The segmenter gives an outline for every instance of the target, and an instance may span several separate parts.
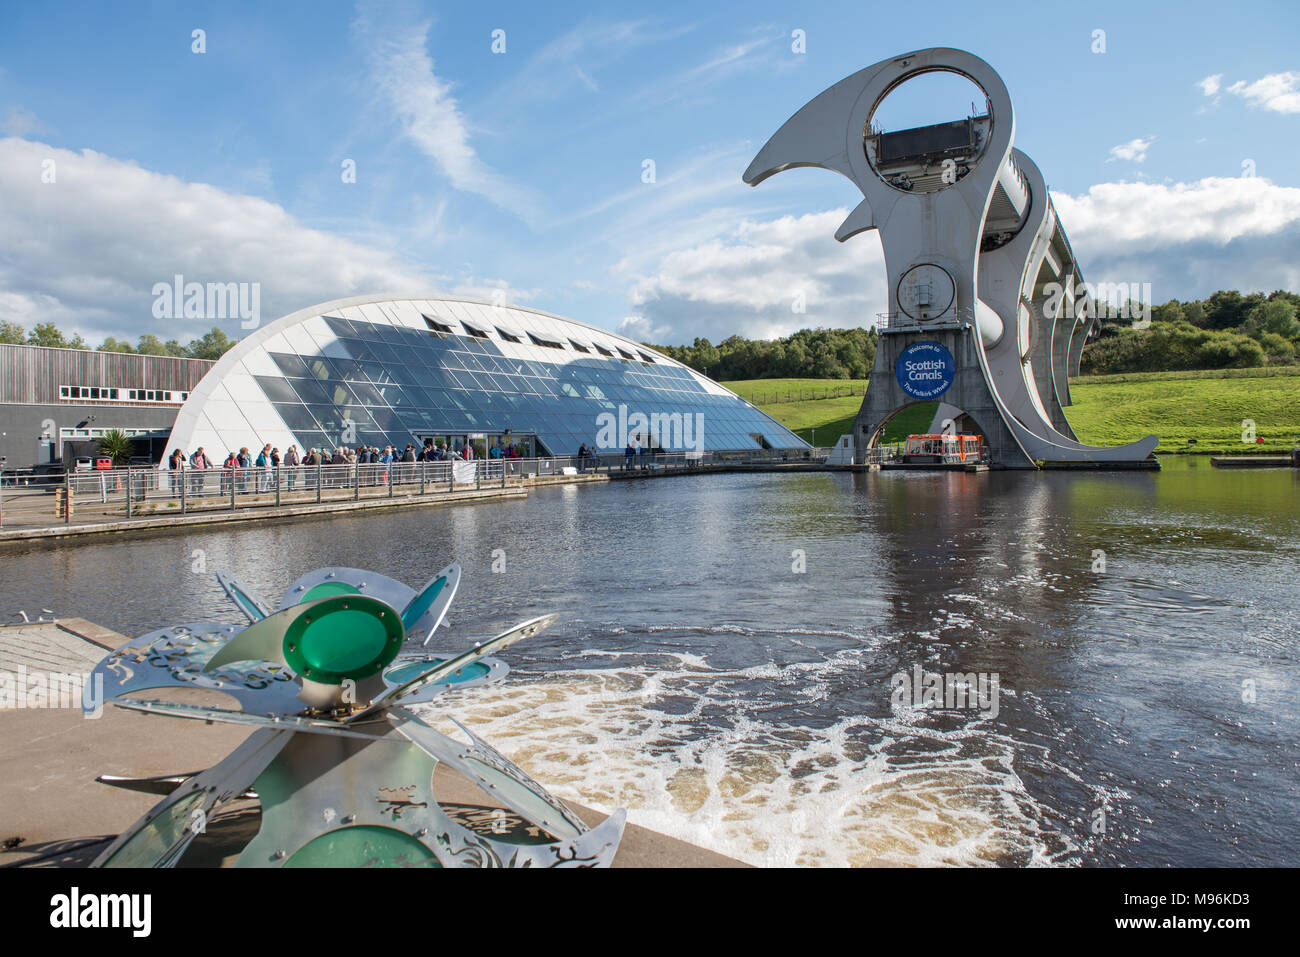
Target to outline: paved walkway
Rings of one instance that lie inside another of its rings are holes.
[[[346,495],[316,503],[314,499],[275,505],[273,496],[264,496],[265,501],[243,502],[234,511],[212,499],[209,504],[192,507],[183,515],[174,510],[152,511],[126,518],[124,509],[74,508],[73,523],[64,525],[52,513],[52,498],[42,505],[25,504],[12,509],[6,500],[0,535],[0,544],[50,538],[63,538],[106,533],[212,524],[283,519],[377,508],[447,505],[479,500],[524,497],[528,493],[522,483],[449,491],[444,489],[420,494],[417,490],[375,495],[363,495],[354,499],[350,489]]]

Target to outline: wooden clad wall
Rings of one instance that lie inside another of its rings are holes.
[[[68,385],[191,391],[213,365],[212,361],[7,344],[0,346],[0,402],[42,404],[59,402],[59,386]]]

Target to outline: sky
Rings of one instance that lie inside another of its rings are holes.
[[[179,316],[159,308],[158,283],[256,283],[262,322],[334,298],[355,294],[452,295],[535,307],[658,344],[783,335],[804,327],[870,327],[887,308],[883,258],[874,232],[837,244],[833,231],[862,197],[848,180],[821,169],[795,169],[748,188],[740,178],[756,152],[790,115],[827,86],[877,61],[927,46],[955,46],[982,56],[1005,80],[1016,111],[1016,144],[1038,163],[1088,281],[1149,284],[1153,302],[1196,299],[1219,289],[1300,289],[1300,3],[1102,3],[908,4],[645,3],[77,3],[0,1],[0,320],[52,323],[91,342],[150,334],[187,343],[215,324],[242,336],[248,321]],[[880,107],[887,126],[910,126],[966,116],[973,93],[953,77],[915,81]]]

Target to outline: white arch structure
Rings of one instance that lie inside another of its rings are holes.
[[[301,309],[251,332],[215,363],[179,410],[165,452],[202,448],[216,461],[238,448],[335,446],[368,443],[403,442],[431,434],[532,434],[543,440],[552,455],[574,455],[582,441],[590,446],[600,433],[600,415],[629,421],[629,435],[655,437],[666,451],[809,447],[802,439],[733,392],[671,358],[616,333],[534,309],[440,296],[367,295],[338,299]],[[354,410],[361,433],[348,440],[312,414],[326,415],[331,407]],[[491,400],[472,410],[447,403],[480,395]],[[444,365],[449,355],[476,355],[469,365]],[[362,331],[385,336],[386,342],[359,343]],[[447,425],[469,411],[477,425]],[[307,361],[300,373],[285,370],[296,357]],[[307,427],[285,419],[294,412],[316,425]],[[635,426],[637,414],[650,420],[649,433]],[[464,380],[454,385],[436,383],[444,374]],[[332,392],[324,398],[317,385]]]
[[[899,408],[916,400],[896,381],[895,364],[908,344],[938,343],[955,358],[955,371],[942,400],[966,411],[985,433],[995,466],[1028,468],[1040,463],[1091,463],[1121,467],[1147,461],[1158,441],[1154,435],[1117,448],[1079,443],[1062,410],[1070,403],[1068,376],[1077,373],[1084,342],[1096,322],[1091,298],[1073,294],[1082,283],[1081,270],[1059,221],[1042,174],[1023,152],[1014,149],[1015,118],[1009,94],[999,75],[984,60],[960,49],[930,48],[879,62],[833,85],[801,108],[767,141],[743,176],[751,186],[782,170],[807,166],[837,171],[858,186],[864,197],[835,233],[840,242],[869,229],[879,230],[888,273],[890,304],[868,390],[854,428],[854,446],[860,457]],[[875,131],[870,120],[886,96],[905,81],[931,71],[965,76],[986,94],[987,112],[956,122],[896,132]]]

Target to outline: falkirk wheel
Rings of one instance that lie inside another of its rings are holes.
[[[879,230],[888,276],[889,304],[864,402],[853,426],[855,462],[866,461],[890,418],[907,405],[937,399],[962,412],[959,431],[982,432],[993,467],[1032,468],[1036,465],[1133,467],[1152,458],[1156,436],[1121,446],[1099,447],[1079,443],[1062,409],[1070,403],[1068,376],[1077,373],[1085,341],[1098,322],[1091,297],[1081,291],[1083,278],[1040,172],[1026,154],[1014,148],[1015,118],[1009,94],[999,75],[982,59],[958,49],[931,48],[878,62],[834,84],[802,107],[766,143],[743,176],[754,186],[773,174],[795,167],[820,167],[844,174],[865,196],[835,233],[840,242],[869,229]],[[885,97],[909,79],[936,71],[964,76],[984,92],[987,110],[967,119],[893,132],[879,130],[871,121]]]

